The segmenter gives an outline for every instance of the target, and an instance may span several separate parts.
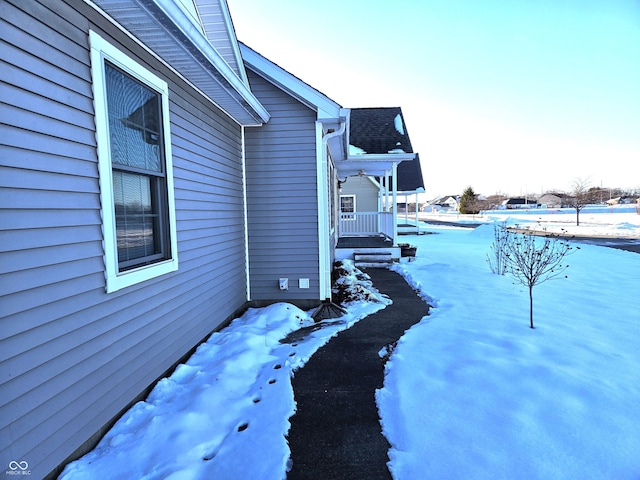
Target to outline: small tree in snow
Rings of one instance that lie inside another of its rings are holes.
[[[579,226],[579,217],[580,211],[592,201],[592,196],[589,187],[589,180],[587,179],[578,178],[573,182],[571,195],[570,206],[576,210],[576,226]]]
[[[530,317],[530,328],[534,329],[533,316],[533,287],[548,280],[562,276],[569,265],[564,263],[564,258],[573,248],[568,241],[560,239],[558,236],[550,235],[543,238],[525,234],[510,232],[505,229],[507,240],[504,241],[505,273],[513,278],[519,283],[527,287],[529,291]]]

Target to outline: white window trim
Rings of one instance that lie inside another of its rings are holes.
[[[178,270],[177,237],[175,207],[168,96],[169,92],[167,83],[126,55],[93,31],[90,31],[91,63],[93,86],[100,188],[106,286],[108,293]],[[167,196],[171,257],[167,260],[119,273],[112,172],[110,141],[108,130],[108,116],[106,98],[105,71],[104,63],[105,59],[160,94],[162,105]]]

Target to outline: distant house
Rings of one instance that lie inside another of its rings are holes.
[[[537,204],[544,208],[562,208],[570,206],[572,201],[571,197],[565,194],[561,193],[545,193],[537,200]]]
[[[607,201],[606,200],[606,204],[611,205],[627,205],[635,203],[640,202],[640,199],[639,199],[634,196],[622,196],[614,198],[613,198]]]
[[[508,198],[502,202],[501,207],[503,209],[523,209],[536,208],[538,204],[535,199],[521,198]]]
[[[459,206],[459,201],[460,197],[455,195],[447,195],[436,198],[428,203],[427,209],[432,212],[443,211],[458,210]]]

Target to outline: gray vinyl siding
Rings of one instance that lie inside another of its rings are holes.
[[[378,212],[378,200],[379,188],[374,185],[369,178],[363,177],[349,177],[346,182],[342,184],[340,195],[356,195],[356,212]]]
[[[315,130],[316,113],[250,70],[248,76],[253,93],[271,114],[270,122],[258,129],[248,128],[245,133],[247,182],[248,198],[249,265],[252,301],[274,301],[319,300],[319,259],[317,185]],[[289,278],[289,290],[279,291],[278,281],[280,277]],[[310,278],[310,289],[298,289],[298,278]]]
[[[10,461],[27,461],[34,478],[42,478],[62,462],[208,334],[246,303],[241,128],[83,2],[52,0],[0,1],[0,268],[0,464],[7,466]],[[177,271],[107,295],[105,288],[99,186],[88,41],[90,27],[168,82],[175,189],[179,266]]]

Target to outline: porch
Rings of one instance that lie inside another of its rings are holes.
[[[387,237],[393,241],[395,236],[394,227],[394,216],[392,212],[340,212],[339,227],[339,237],[356,237],[383,236]]]
[[[394,215],[390,212],[340,212],[338,243],[336,247],[336,260],[350,259],[355,261],[357,265],[380,264],[389,264],[400,260],[401,250],[394,241]]]

